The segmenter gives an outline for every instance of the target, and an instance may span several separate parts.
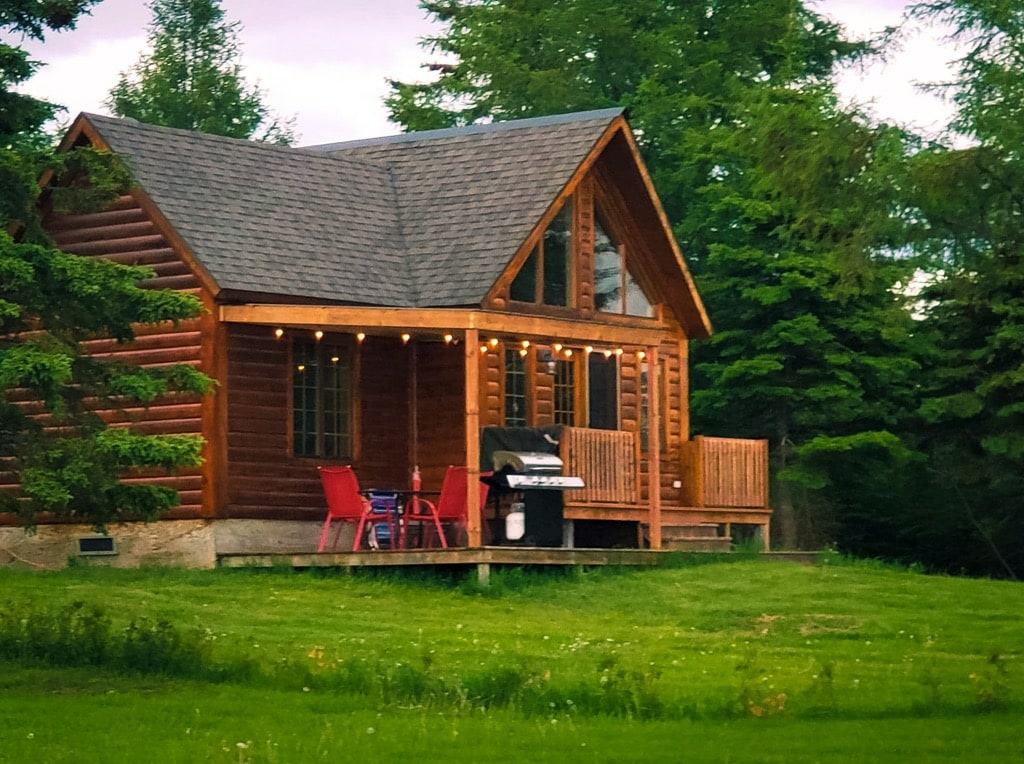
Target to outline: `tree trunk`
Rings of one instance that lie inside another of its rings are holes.
[[[792,493],[790,485],[777,477],[782,470],[787,466],[787,452],[791,445],[787,436],[783,433],[779,438],[773,457],[774,467],[772,473],[776,476],[773,495],[772,535],[773,545],[781,549],[792,550],[796,549],[798,545],[798,532],[796,514],[793,504]]]
[[[772,523],[775,527],[772,530],[773,547],[789,550],[795,550],[798,545],[798,533],[796,515],[793,504],[790,486],[786,482],[776,480],[774,493]]]

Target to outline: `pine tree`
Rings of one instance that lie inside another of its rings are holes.
[[[30,525],[38,511],[47,511],[99,527],[122,518],[152,518],[179,501],[176,492],[165,488],[121,483],[119,476],[132,467],[158,466],[167,469],[199,463],[201,440],[186,436],[146,436],[107,427],[95,411],[95,400],[114,408],[135,401],[144,403],[169,390],[208,391],[210,380],[190,367],[149,370],[112,364],[81,354],[81,342],[94,336],[131,340],[134,324],[178,320],[198,315],[199,302],[187,294],[141,289],[137,282],[152,275],[151,271],[62,253],[51,245],[41,228],[37,212],[38,177],[45,167],[58,178],[49,199],[55,210],[79,211],[84,203],[91,209],[124,190],[129,176],[111,158],[80,149],[58,158],[48,155],[42,127],[57,107],[17,93],[11,87],[28,78],[36,66],[21,49],[4,44],[0,62],[0,175],[0,410],[0,474],[20,480],[21,492],[0,492],[0,511],[16,512]],[[6,3],[0,14],[0,28],[42,39],[47,31],[72,28],[75,20],[92,2]]]
[[[965,47],[956,79],[940,87],[958,108],[951,129],[972,142],[965,148],[932,147],[915,158],[914,199],[929,225],[922,247],[930,248],[936,259],[934,283],[924,294],[926,316],[922,330],[929,333],[935,349],[926,367],[921,435],[932,457],[931,469],[948,500],[939,504],[951,527],[962,526],[963,533],[939,539],[959,566],[1019,577],[1024,569],[1024,160],[1024,7],[999,0],[943,0],[920,6],[917,10],[950,24]]]
[[[115,115],[134,118],[144,122],[238,138],[247,138],[285,145],[294,143],[293,125],[274,116],[264,104],[264,95],[260,89],[246,84],[240,63],[239,22],[227,22],[219,0],[153,0],[149,7],[153,15],[148,37],[151,51],[121,77],[110,93],[107,105]]]

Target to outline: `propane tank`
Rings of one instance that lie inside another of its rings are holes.
[[[505,518],[505,536],[508,541],[517,541],[522,539],[525,533],[525,515],[524,510],[525,506],[523,502],[515,502],[511,505],[511,509]]]

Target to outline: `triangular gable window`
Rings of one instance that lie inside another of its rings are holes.
[[[627,260],[626,246],[615,242],[600,221],[595,220],[595,304],[598,311],[645,317],[653,316],[652,304],[629,271]]]
[[[514,301],[564,307],[570,305],[571,264],[572,260],[572,205],[569,201],[562,208],[545,232],[541,241],[535,248],[511,284],[510,299]]]

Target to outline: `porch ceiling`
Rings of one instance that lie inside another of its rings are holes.
[[[417,309],[366,307],[249,304],[220,306],[219,314],[221,322],[264,325],[273,327],[336,330],[394,333],[405,331],[415,335],[476,330],[486,339],[491,336],[531,340],[645,346],[655,346],[665,337],[665,329],[658,327],[644,328],[620,325],[609,321],[552,318],[473,309]]]

